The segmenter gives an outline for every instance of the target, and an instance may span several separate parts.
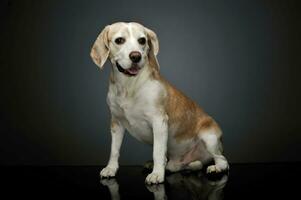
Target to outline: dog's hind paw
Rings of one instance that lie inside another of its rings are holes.
[[[208,175],[210,173],[219,173],[223,171],[217,166],[215,165],[211,165],[207,167],[207,171]]]

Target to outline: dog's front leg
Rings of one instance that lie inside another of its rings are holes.
[[[111,138],[112,136],[111,145],[111,150],[109,162],[105,168],[101,170],[100,175],[102,177],[114,177],[119,167],[118,160],[120,153],[120,148],[123,140],[124,132],[125,129],[124,128],[118,120],[112,118],[111,123]]]
[[[151,173],[147,176],[145,180],[147,184],[156,184],[164,182],[165,169],[166,161],[166,155],[167,147],[168,133],[167,116],[159,116],[161,117],[156,117],[154,118],[152,123],[153,131],[153,156],[154,164],[152,173]]]

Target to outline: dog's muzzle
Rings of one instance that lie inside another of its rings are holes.
[[[133,63],[131,67],[127,69],[124,69],[117,61],[116,64],[118,71],[125,74],[129,76],[136,76],[141,68],[135,63]]]

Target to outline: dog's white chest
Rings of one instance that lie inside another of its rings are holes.
[[[152,101],[154,90],[157,90],[157,86],[152,84],[151,84],[146,87],[140,88],[139,91],[135,91],[135,94],[131,94],[127,91],[122,91],[124,92],[118,93],[114,88],[110,88],[108,95],[108,103],[110,107],[112,115],[117,118],[128,131],[130,134],[140,141],[150,144],[154,143],[153,142],[153,135],[151,123],[150,118],[150,114],[155,113],[154,109],[156,108],[152,105]]]

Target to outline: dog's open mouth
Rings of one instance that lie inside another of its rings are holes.
[[[131,67],[127,69],[125,69],[117,62],[116,61],[116,65],[119,71],[120,72],[130,76],[134,76],[137,75],[140,69],[140,68],[137,64],[133,63]]]

